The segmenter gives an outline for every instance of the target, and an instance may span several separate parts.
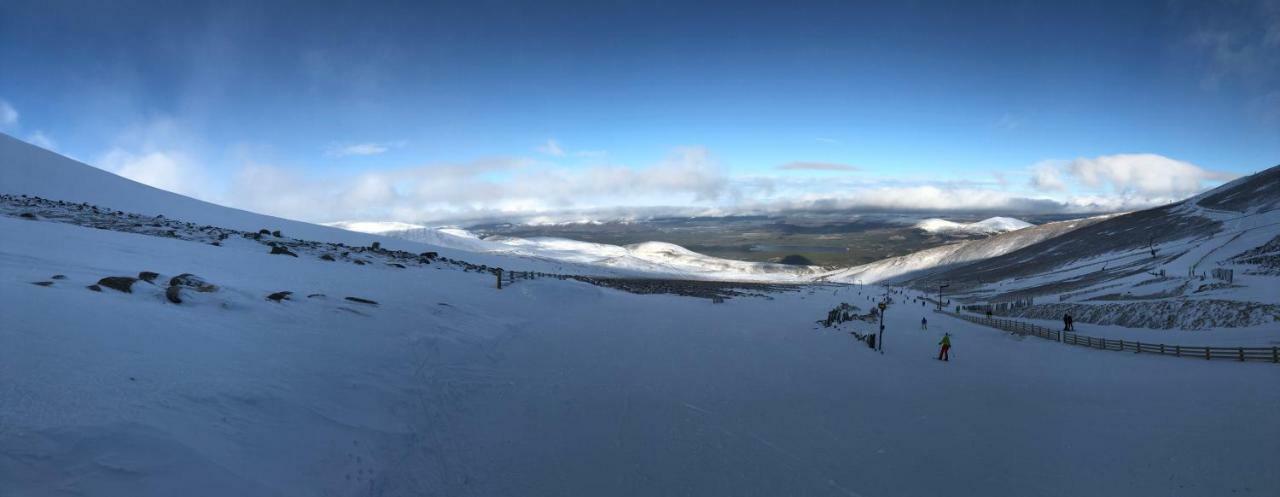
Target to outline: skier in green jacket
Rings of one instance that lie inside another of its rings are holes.
[[[941,347],[940,353],[938,359],[944,361],[949,361],[948,352],[951,346],[949,333],[944,333],[944,337],[942,339],[939,343]]]

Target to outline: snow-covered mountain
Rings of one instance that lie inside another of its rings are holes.
[[[914,227],[930,233],[951,234],[990,234],[1001,233],[1018,230],[1034,226],[1034,224],[1010,217],[992,217],[981,221],[972,223],[960,223],[938,218],[925,219],[915,224]]]
[[[620,246],[549,237],[525,238],[501,236],[491,236],[483,239],[467,230],[456,228],[427,228],[385,233],[389,236],[467,251],[506,255],[573,264],[583,267],[605,268],[625,274],[712,280],[781,282],[786,283],[808,282],[824,272],[823,268],[743,261],[718,258],[694,252],[677,245],[663,242],[649,242]]]

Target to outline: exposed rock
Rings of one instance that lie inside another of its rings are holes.
[[[375,251],[380,250],[381,247],[380,242],[372,242],[371,249]]]
[[[319,258],[326,261],[335,261],[335,258],[330,254],[325,253]]]
[[[282,237],[281,233],[279,230],[276,230],[271,232],[271,234],[275,237],[279,238]]]
[[[435,259],[438,257],[438,253],[433,251],[428,251],[430,252],[425,252],[420,254],[420,258],[421,257],[428,259]]]
[[[120,276],[115,276],[113,277],[107,277],[100,279],[97,284],[109,288],[126,293],[131,293],[131,287],[137,280],[136,278]]]
[[[27,219],[33,220],[37,219],[37,216],[33,214],[28,212],[24,212],[19,215],[19,217]]]
[[[32,282],[30,283],[34,285],[47,287],[53,285],[53,281],[38,281],[36,282]]]
[[[212,292],[217,290],[216,286],[207,282],[200,277],[189,273],[184,273],[170,279],[169,284],[171,287],[176,286],[186,287],[199,292]]]
[[[363,260],[357,259],[356,258],[353,262],[358,265],[364,265],[366,264]]]
[[[138,279],[151,283],[158,278],[159,274],[155,272],[147,271],[143,271],[138,274]]]
[[[379,305],[376,301],[365,299],[357,297],[345,297],[345,300],[360,303],[372,305]]]
[[[286,255],[290,256],[297,257],[297,255],[284,246],[274,246],[269,254],[278,255]]]
[[[259,235],[270,235],[270,230],[263,228],[264,229],[260,229],[258,232]]]
[[[325,298],[326,296],[325,294],[317,293],[313,294],[311,294],[307,295],[307,298]]]
[[[279,302],[283,300],[289,300],[289,296],[294,292],[288,291],[279,291],[271,294],[267,296],[267,299],[272,301]]]
[[[101,292],[101,287],[97,284],[93,284],[86,287],[86,288],[92,291],[99,292]]]
[[[56,280],[63,280],[68,278],[64,275],[59,274],[51,276],[51,279]]]
[[[403,269],[407,267],[402,264],[396,263],[388,263],[389,266],[391,266]]]
[[[165,294],[167,300],[173,303],[178,304],[182,303],[181,294],[181,289],[184,287],[178,286],[171,286],[166,289]]]

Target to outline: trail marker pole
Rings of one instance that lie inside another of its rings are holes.
[[[885,311],[887,307],[886,303],[882,301],[878,305],[880,317],[879,335],[877,341],[877,348],[883,355],[883,333],[885,329],[884,321],[884,317]]]

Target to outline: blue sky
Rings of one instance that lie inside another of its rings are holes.
[[[481,217],[610,216],[639,212],[734,213],[818,207],[1089,211],[1138,207],[1177,198],[1280,162],[1280,1],[1238,2],[972,2],[796,3],[585,2],[327,3],[159,3],[3,2],[0,14],[0,131],[141,181],[221,203],[306,220],[392,219],[423,222]]]

